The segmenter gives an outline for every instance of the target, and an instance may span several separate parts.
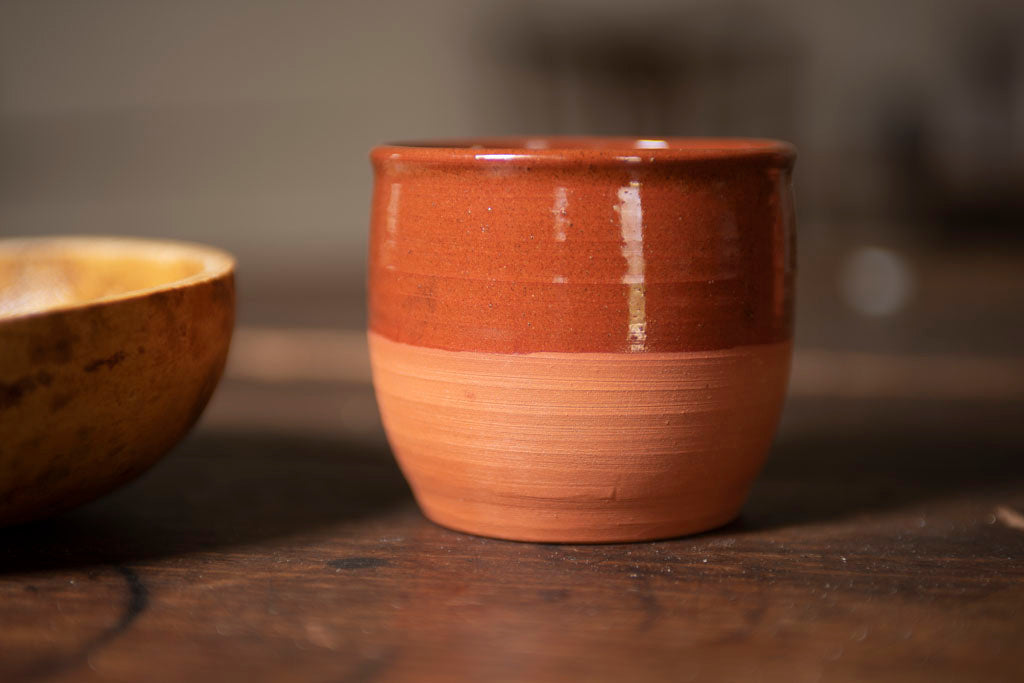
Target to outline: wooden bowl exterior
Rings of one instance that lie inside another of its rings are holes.
[[[233,262],[227,255],[196,246],[114,239],[100,241],[102,251],[115,256],[125,248],[143,265],[150,250],[163,261],[168,253],[212,259],[218,266],[188,279],[90,302],[75,302],[49,310],[0,319],[0,524],[11,524],[47,516],[95,498],[140,475],[170,449],[197,420],[213,392],[223,371],[234,322]],[[18,248],[25,253],[55,248],[74,261],[77,246],[96,248],[90,240],[20,240]]]

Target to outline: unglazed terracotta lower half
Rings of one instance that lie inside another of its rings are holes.
[[[789,341],[724,350],[669,353],[543,353],[517,354],[447,351],[395,342],[371,332],[369,338],[378,399],[393,451],[426,516],[453,529],[494,537],[541,542],[615,542],[676,536],[713,528],[736,518],[767,451],[782,407],[791,350]]]

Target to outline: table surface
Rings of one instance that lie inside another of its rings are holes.
[[[791,399],[769,463],[739,521],[713,532],[664,542],[597,546],[521,544],[473,537],[441,529],[421,517],[383,441],[370,391],[364,382],[297,383],[228,379],[198,429],[145,477],[106,498],[54,519],[0,531],[0,681],[114,681],[695,680],[825,680],[976,681],[1021,680],[1024,631],[1024,411],[1018,399],[797,396]]]

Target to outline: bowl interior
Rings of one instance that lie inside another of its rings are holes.
[[[101,238],[52,238],[48,239],[0,240],[0,320],[62,308],[69,308],[165,288],[171,288],[216,275],[232,267],[232,260],[227,254],[206,247],[168,242]]]

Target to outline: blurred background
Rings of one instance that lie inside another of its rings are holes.
[[[190,240],[219,246],[238,256],[238,322],[226,374],[198,428],[152,471],[120,492],[55,520],[9,530],[0,547],[0,680],[188,680],[313,680],[397,680],[410,670],[436,678],[460,667],[468,680],[581,671],[635,681],[644,670],[721,679],[792,680],[1009,680],[1019,667],[1024,468],[1024,3],[1020,0],[332,0],[0,0],[0,237],[58,234],[110,234]],[[512,135],[769,136],[795,142],[799,256],[796,345],[790,393],[777,439],[740,521],[720,531],[668,544],[560,548],[488,541],[442,531],[423,520],[388,452],[371,389],[365,337],[365,263],[371,186],[370,147],[394,139]]]
[[[0,234],[97,233],[179,238],[220,245],[239,257],[239,326],[230,377],[262,383],[276,379],[366,381],[361,346],[370,173],[366,152],[377,142],[409,138],[510,134],[740,135],[792,140],[800,150],[795,180],[799,214],[800,273],[794,394],[1004,399],[1021,397],[1024,296],[1024,4],[997,0],[864,0],[860,2],[608,0],[311,2],[7,0],[0,5]]]

